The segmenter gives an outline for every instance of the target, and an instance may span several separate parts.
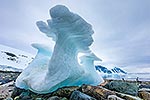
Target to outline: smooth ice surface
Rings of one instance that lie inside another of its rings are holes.
[[[18,78],[16,82],[16,86],[20,88],[29,89],[34,92],[39,93],[48,93],[53,91],[61,87],[66,86],[78,85],[87,84],[87,83],[97,85],[102,82],[103,82],[103,79],[96,74],[96,70],[94,68],[94,63],[93,65],[94,60],[98,60],[96,56],[92,54],[90,54],[90,50],[89,47],[93,42],[92,34],[95,32],[92,30],[92,26],[89,24],[82,18],[78,15],[71,12],[69,10],[66,6],[58,5],[50,9],[50,13],[51,19],[48,19],[47,22],[48,24],[42,21],[39,21],[36,23],[40,31],[44,33],[49,37],[50,37],[56,42],[53,53],[51,54],[45,47],[37,46],[38,45],[33,45],[33,47],[36,47],[39,51],[36,57],[32,63],[24,70]],[[78,62],[77,56],[79,52],[85,53],[89,52],[89,56],[86,57],[82,59],[83,64],[81,66]],[[89,78],[88,74],[92,76]]]
[[[33,45],[32,43],[32,47],[33,47],[37,49],[38,49],[37,55],[35,57],[33,61],[29,64],[27,68],[26,67],[17,79],[16,82],[16,86],[19,86],[21,88],[27,89],[31,88],[29,87],[29,83],[32,84],[29,82],[35,83],[33,82],[37,82],[36,81],[41,79],[41,77],[45,77],[46,72],[48,69],[48,65],[50,58],[52,54],[52,52],[49,47],[46,46],[42,44],[38,44],[34,43]]]
[[[81,63],[81,67],[83,67],[85,73],[80,77],[80,81],[79,80],[76,81],[78,82],[74,84],[76,84],[79,83],[79,85],[81,80],[82,81],[84,81],[84,83],[94,85],[98,85],[101,81],[102,83],[102,79],[103,80],[101,76],[100,77],[96,71],[94,63],[94,61],[100,61],[102,60],[98,58],[95,54],[91,53],[88,54],[84,55],[80,57]]]

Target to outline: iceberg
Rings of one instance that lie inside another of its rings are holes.
[[[50,58],[52,54],[52,53],[51,49],[47,46],[43,45],[45,44],[39,44],[35,43],[31,45],[33,46],[31,47],[33,47],[38,50],[37,54],[32,62],[29,64],[27,68],[25,68],[16,80],[16,86],[20,86],[18,87],[25,89],[29,89],[29,82],[34,82],[32,83],[36,82],[37,78],[40,79],[40,77],[46,76],[44,75],[47,73],[45,73],[48,69],[48,65]]]
[[[85,82],[83,83],[94,85],[98,85],[100,83],[100,79],[102,83],[102,79],[103,80],[101,76],[99,76],[99,75],[96,71],[95,64],[94,66],[94,61],[103,61],[101,59],[97,57],[94,53],[89,53],[85,55],[84,55],[79,58],[81,60],[80,64],[81,62],[81,67],[83,67],[85,73],[84,73],[80,79],[80,80],[81,81],[77,80],[78,82],[83,81]]]
[[[78,15],[73,13],[66,7],[62,5],[56,5],[56,6],[50,9],[50,13],[51,19],[48,19],[46,23],[42,21],[39,21],[36,23],[40,31],[44,33],[55,41],[55,45],[54,48],[53,53],[47,48],[42,45],[33,44],[32,46],[38,49],[38,52],[35,58],[29,65],[20,75],[17,79],[15,85],[19,88],[28,89],[36,93],[42,94],[45,93],[49,93],[54,91],[59,88],[66,86],[70,86],[74,85],[78,86],[84,84],[88,84],[86,83],[97,85],[104,81],[103,80],[103,79],[96,74],[96,69],[95,71],[93,62],[98,58],[92,54],[90,54],[90,50],[89,47],[93,42],[92,34],[94,33],[94,32],[91,25]],[[85,57],[85,59],[82,59],[83,64],[81,65],[79,64],[78,59],[78,53],[82,53],[80,52],[85,53],[86,56],[89,51],[90,55]],[[90,79],[89,75],[91,75]]]

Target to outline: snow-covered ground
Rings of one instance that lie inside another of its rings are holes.
[[[10,69],[8,70],[12,70],[12,68],[16,68],[20,70],[21,69],[23,69],[28,66],[29,63],[34,59],[34,55],[31,54],[17,49],[2,45],[0,45],[0,66],[1,64],[0,69],[6,70]]]
[[[4,65],[0,65],[0,71],[5,71],[18,72],[22,72],[23,69],[15,68],[10,66]]]

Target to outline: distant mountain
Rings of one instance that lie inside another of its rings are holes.
[[[108,70],[107,68],[100,65],[96,65],[98,66],[95,66],[96,70],[97,70],[102,73],[112,74],[111,70]]]
[[[0,70],[16,70],[20,71],[20,69],[23,69],[28,66],[28,65],[34,58],[32,57],[35,57],[31,54],[17,49],[2,45],[0,45]]]
[[[118,73],[127,74],[127,72],[125,72],[125,71],[118,67],[114,67],[113,69],[108,69],[105,67],[100,65],[96,65],[95,67],[97,71],[98,70],[100,73],[113,74],[117,73],[120,74]]]
[[[120,68],[119,67],[115,67],[112,69],[108,69],[105,67],[100,65],[96,65],[95,67],[98,72],[99,75],[106,79],[120,79],[124,78],[127,73],[128,72],[126,72]]]
[[[126,74],[128,73],[123,70],[117,67],[114,67],[114,68],[110,70],[114,73],[122,73]]]

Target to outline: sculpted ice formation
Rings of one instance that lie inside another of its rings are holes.
[[[16,86],[20,88],[29,89],[34,92],[39,93],[48,93],[53,91],[61,87],[65,86],[80,85],[85,84],[87,83],[96,85],[104,81],[100,78],[96,79],[98,77],[95,70],[93,66],[94,66],[93,63],[96,57],[92,55],[90,55],[90,61],[85,58],[85,62],[83,59],[83,66],[78,63],[78,61],[77,56],[79,52],[90,52],[89,47],[92,43],[93,41],[92,34],[94,33],[91,25],[87,23],[84,19],[77,15],[69,11],[70,10],[66,7],[61,5],[57,5],[51,9],[50,10],[51,19],[47,21],[48,25],[44,22],[40,21],[36,23],[40,31],[44,33],[49,37],[51,37],[56,43],[51,57],[45,48],[40,48],[38,53],[36,57],[32,63],[24,70],[18,78],[16,82]],[[92,76],[89,78],[88,74]],[[38,56],[38,55],[42,55],[43,56]],[[37,47],[39,46],[35,46],[33,47]],[[30,71],[32,70],[33,72]]]
[[[83,67],[84,71],[84,73],[80,78],[75,84],[78,84],[81,80],[83,82],[84,80],[84,83],[93,85],[97,85],[101,82],[100,81],[102,82],[103,78],[102,80],[102,76],[101,78],[96,71],[94,63],[94,61],[100,61],[102,60],[98,58],[95,54],[91,53],[84,55],[80,57],[81,62],[79,63],[81,63],[81,67]]]
[[[42,44],[38,44],[34,43],[33,45],[32,43],[32,47],[33,47],[37,49],[38,49],[37,55],[36,56],[33,61],[29,64],[27,68],[26,67],[17,79],[16,82],[16,86],[19,86],[21,88],[28,89],[29,87],[29,85],[28,85],[30,81],[33,82],[35,82],[33,81],[38,79],[35,79],[35,74],[40,80],[40,77],[45,76],[46,73],[45,73],[48,69],[48,65],[50,58],[52,54],[52,52],[49,47],[46,46]]]
[[[48,37],[52,37],[53,40],[56,41],[56,34],[55,34],[53,30],[52,32],[52,30],[46,23],[42,21],[38,21],[36,24],[41,32],[45,33]]]

